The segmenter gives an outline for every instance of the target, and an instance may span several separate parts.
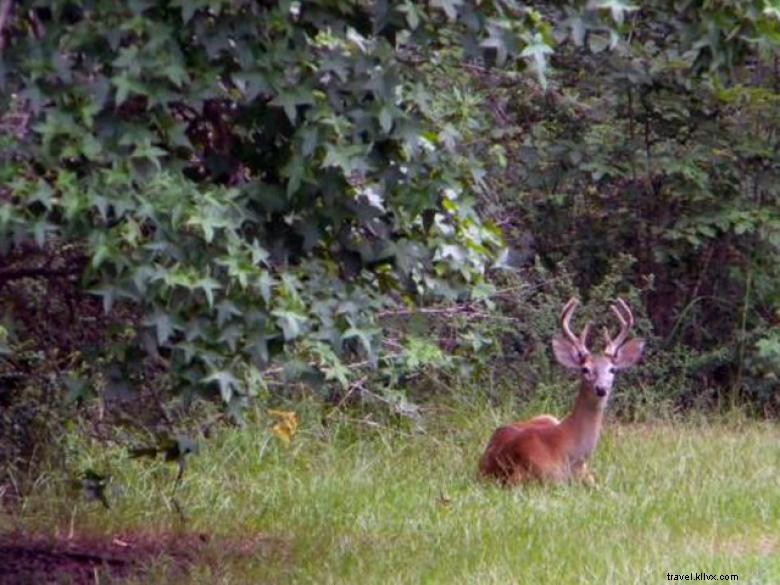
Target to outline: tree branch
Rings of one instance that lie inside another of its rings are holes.
[[[43,267],[30,268],[8,269],[0,270],[0,287],[9,282],[25,278],[57,278],[76,275],[80,274],[83,269],[82,266],[77,265],[58,269]]]

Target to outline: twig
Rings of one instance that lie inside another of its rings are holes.
[[[753,274],[752,267],[750,267],[747,274],[741,319],[740,330],[738,356],[738,365],[735,380],[730,394],[731,407],[735,409],[742,380],[745,354],[747,322],[749,307],[749,303],[752,290],[752,278]]]
[[[266,376],[274,376],[283,373],[284,369],[283,365],[265,369],[262,373]],[[359,369],[373,363],[371,360],[363,360],[361,361],[348,364],[344,367],[351,370]],[[381,359],[388,360],[393,360],[402,357],[401,352],[396,354],[389,354],[381,357]],[[309,362],[307,365],[314,367],[318,365],[316,362]]]
[[[349,417],[342,417],[345,421],[363,425],[373,428],[394,433],[401,436],[411,438],[418,438],[422,435],[428,440],[439,445],[445,445],[448,443],[436,438],[429,434],[424,432],[418,434],[414,434],[381,424],[375,421],[364,419],[360,419]]]
[[[339,401],[332,410],[327,416],[326,418],[330,418],[334,416],[350,397],[356,389],[362,388],[368,377],[363,377],[350,384],[347,392]]]
[[[404,308],[398,309],[390,309],[378,312],[377,317],[410,315],[421,314],[441,314],[450,315],[466,313],[473,311],[472,307],[474,303],[465,303],[460,305],[447,307],[432,307],[414,308],[408,309]]]
[[[464,62],[460,64],[462,68],[483,74],[489,74],[494,73],[494,71],[484,66],[473,63]]]
[[[467,317],[508,321],[521,321],[521,319],[502,315],[497,315],[480,311],[473,309],[471,303],[454,307],[437,307],[410,309],[402,309],[381,311],[376,315],[379,317],[404,316],[420,314],[433,315],[442,315],[449,316],[462,315]]]

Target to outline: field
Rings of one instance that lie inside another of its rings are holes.
[[[170,497],[175,467],[167,463],[129,460],[122,450],[99,448],[73,436],[71,467],[112,470],[111,510],[73,495],[64,476],[54,470],[41,476],[19,514],[0,518],[0,529],[62,537],[116,537],[121,542],[171,535],[182,542],[196,534],[205,542],[185,570],[163,557],[146,563],[149,572],[133,577],[132,583],[198,583],[664,583],[673,574],[737,575],[740,583],[780,583],[780,432],[776,425],[733,417],[729,420],[625,425],[610,421],[592,462],[598,488],[575,485],[505,490],[476,480],[475,461],[493,426],[513,416],[490,408],[459,408],[424,413],[421,430],[335,417],[324,427],[319,417],[304,415],[300,429],[288,448],[261,425],[219,431],[191,461],[176,499],[186,519],[183,523]],[[94,582],[111,582],[99,570]]]

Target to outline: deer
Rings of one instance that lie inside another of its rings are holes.
[[[593,355],[588,348],[588,339],[591,323],[586,323],[579,336],[572,332],[570,324],[572,316],[580,301],[572,297],[563,307],[560,317],[561,334],[553,337],[552,348],[557,362],[568,370],[579,372],[580,386],[572,412],[562,420],[548,414],[542,414],[528,420],[515,422],[498,428],[493,433],[479,462],[480,476],[491,478],[508,487],[530,482],[561,483],[576,480],[595,488],[595,479],[587,467],[587,462],[596,447],[600,437],[605,409],[613,386],[616,372],[633,366],[640,360],[645,344],[643,339],[636,337],[629,339],[630,332],[634,325],[634,317],[628,305],[619,297],[609,308],[621,325],[617,336],[611,338],[608,327],[604,327],[605,346],[601,354]]]

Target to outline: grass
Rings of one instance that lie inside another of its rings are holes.
[[[423,432],[370,426],[346,419],[322,428],[318,416],[307,417],[289,449],[261,426],[221,430],[191,461],[177,498],[187,517],[186,530],[214,534],[214,549],[188,575],[191,583],[564,583],[667,583],[667,573],[737,574],[741,583],[780,584],[780,432],[775,424],[747,421],[670,423],[626,426],[610,422],[590,465],[600,482],[596,489],[573,485],[505,490],[476,480],[475,462],[493,427],[513,416],[492,409],[460,409],[426,413]],[[170,464],[130,461],[121,450],[100,448],[74,436],[72,468],[110,469],[120,490],[110,511],[71,496],[59,471],[43,475],[17,515],[0,517],[0,528],[64,534],[72,531],[92,533],[168,532],[182,528],[169,496],[175,471]],[[228,556],[218,543],[264,535],[268,543],[248,558]],[[166,583],[171,579],[163,564],[137,583]]]

